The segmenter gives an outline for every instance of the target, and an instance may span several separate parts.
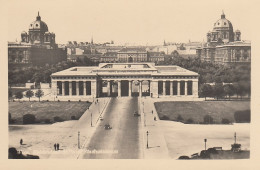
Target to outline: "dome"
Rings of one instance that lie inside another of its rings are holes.
[[[39,13],[38,11],[38,16],[36,17],[36,21],[33,21],[29,26],[29,30],[33,30],[31,29],[36,30],[41,30],[45,32],[49,31],[48,30],[48,27],[46,23],[42,21],[41,20],[41,16],[40,18]]]
[[[233,27],[231,22],[225,18],[225,14],[224,13],[221,15],[221,19],[217,20],[214,24],[214,30],[215,30],[223,29],[228,30],[226,29],[231,30],[229,29],[233,30]]]

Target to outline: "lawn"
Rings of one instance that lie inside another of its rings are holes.
[[[53,118],[56,116],[60,117],[63,120],[71,120],[71,116],[75,116],[76,119],[79,119],[81,116],[87,109],[91,104],[92,103],[82,102],[34,102],[24,101],[22,102],[9,102],[9,113],[11,113],[11,117],[15,120],[14,124],[23,124],[22,119],[23,115],[27,114],[31,114],[35,115],[37,123],[41,123],[45,122],[46,119],[50,119],[51,123],[55,120]]]
[[[193,123],[201,123],[204,121],[204,117],[205,115],[209,115],[213,118],[213,122],[216,123],[220,123],[222,122],[222,118],[227,119],[231,122],[235,122],[234,113],[238,111],[243,111],[250,110],[250,101],[197,101],[191,102],[193,101],[187,102],[178,101],[174,102],[157,102],[155,103],[155,107],[160,118],[161,119],[167,119],[171,120],[176,121],[179,114],[183,118],[183,122],[187,122],[186,121],[191,118],[193,121]]]

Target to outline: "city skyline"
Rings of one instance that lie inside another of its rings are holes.
[[[197,2],[187,1],[165,1],[161,2],[157,1],[119,1],[115,0],[109,1],[91,1],[87,2],[79,1],[68,1],[64,2],[59,0],[49,3],[51,1],[37,1],[37,3],[30,0],[21,2],[17,1],[8,2],[9,7],[8,16],[8,41],[21,41],[20,35],[22,31],[28,31],[29,24],[35,20],[39,10],[42,19],[48,26],[50,31],[56,33],[56,42],[62,44],[69,42],[67,41],[90,42],[93,35],[94,42],[99,43],[110,42],[112,39],[116,44],[123,45],[127,43],[134,45],[158,45],[163,44],[163,41],[170,42],[175,42],[202,41],[206,42],[206,33],[212,30],[214,24],[220,17],[223,10],[227,19],[231,21],[235,30],[239,29],[242,33],[242,40],[251,40],[251,33],[250,12],[248,12],[249,4],[244,2],[228,1],[228,2],[221,0],[216,3],[202,0]],[[60,6],[60,3],[63,3],[61,8],[57,12],[56,7]],[[236,2],[236,8],[232,5]],[[202,11],[197,9],[206,9]],[[26,10],[20,10],[21,8]]]

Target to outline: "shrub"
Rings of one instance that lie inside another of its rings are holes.
[[[57,101],[60,102],[60,100]]]
[[[222,124],[230,124],[230,123],[229,119],[223,118],[222,119]]]
[[[54,122],[62,122],[63,121],[59,116],[55,116],[54,118]]]
[[[209,115],[205,115],[204,118],[204,123],[207,124],[213,124],[213,118]]]
[[[44,123],[49,124],[51,123],[50,119],[46,119],[45,118]]]
[[[70,100],[67,101],[70,102]]]
[[[86,103],[91,103],[88,101],[86,101]]]
[[[178,122],[182,122],[183,121],[183,117],[180,115],[178,115],[177,120]]]
[[[186,123],[188,124],[192,124],[194,122],[192,118],[188,118],[190,119],[187,119]]]
[[[76,117],[75,116],[71,116],[71,120],[76,120]]]
[[[78,101],[81,102],[81,100]]]
[[[163,115],[163,116],[159,118],[162,120],[169,120],[169,117],[165,115]]]
[[[46,100],[46,102],[49,102],[49,100]]]
[[[25,114],[23,117],[23,124],[31,124],[35,123],[35,118],[36,120],[35,115],[31,114]]]
[[[251,115],[250,110],[245,110],[243,111],[236,111],[234,114],[235,121],[238,123],[250,123],[251,119]]]

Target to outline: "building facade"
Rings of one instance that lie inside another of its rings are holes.
[[[148,61],[148,57],[146,49],[142,48],[126,48],[128,47],[121,49],[117,54],[118,62],[146,62]]]
[[[250,63],[251,61],[251,43],[247,41],[242,41],[241,38],[241,33],[239,30],[233,31],[233,27],[232,23],[228,20],[226,18],[224,12],[221,16],[221,18],[214,23],[214,26],[212,31],[207,33],[207,43],[202,46],[198,48],[197,47],[196,53],[199,58],[204,61],[217,63],[220,64],[244,63]]]
[[[129,96],[135,96],[166,97],[164,96],[173,97],[187,97],[198,98],[198,79],[199,75],[196,73],[177,66],[155,66],[154,63],[102,63],[97,67],[74,67],[55,73],[51,74],[52,84],[52,95],[57,98],[63,100],[70,100],[74,99],[79,100],[96,97]]]
[[[28,33],[24,31],[21,34],[21,42],[9,42],[8,45],[8,60],[9,64],[27,64],[36,65],[55,64],[61,61],[66,61],[67,57],[67,51],[66,47],[60,48],[58,46],[55,41],[55,34],[49,32],[47,24],[41,20],[39,13],[38,12],[38,16],[37,16],[35,21],[34,21],[29,25],[29,29]]]

